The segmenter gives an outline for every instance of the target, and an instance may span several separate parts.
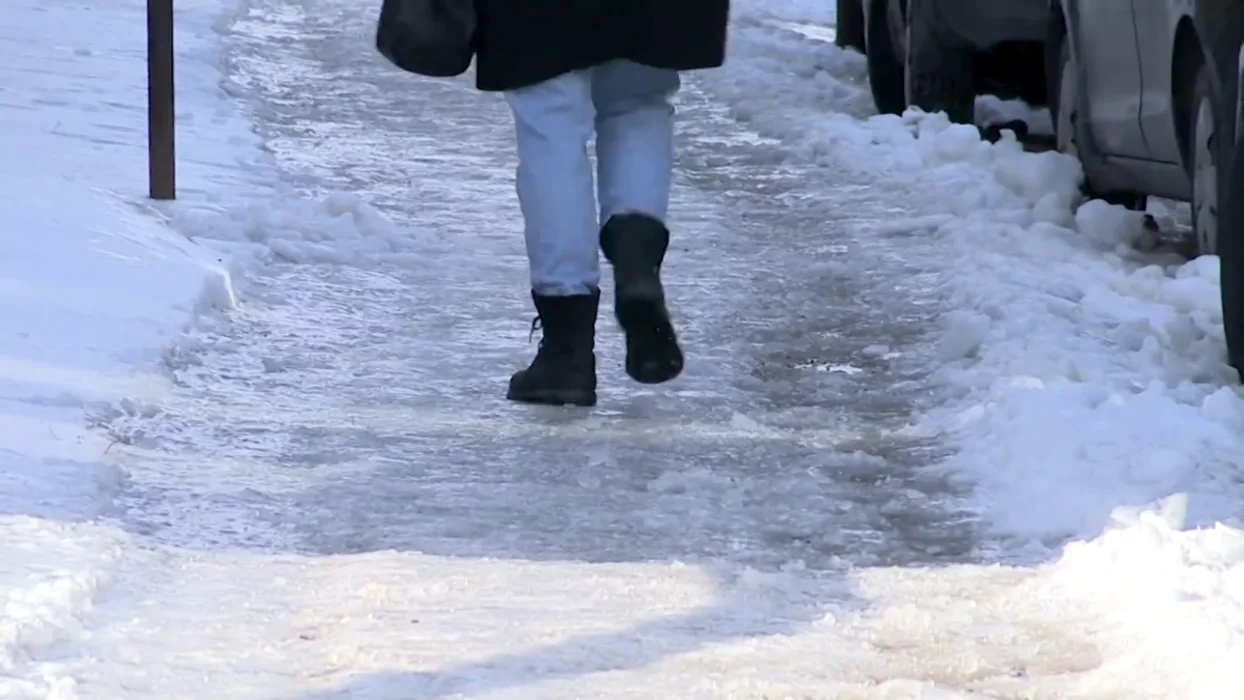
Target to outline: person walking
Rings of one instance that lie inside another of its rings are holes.
[[[680,87],[680,72],[717,67],[724,63],[730,0],[476,0],[476,83],[479,90],[503,92],[515,119],[518,157],[517,192],[523,216],[532,295],[542,339],[532,363],[512,376],[506,398],[525,403],[590,406],[596,403],[595,327],[600,293],[599,248],[613,268],[615,317],[626,335],[626,373],[636,381],[654,385],[678,377],[685,361],[668,309],[660,273],[671,235],[666,225],[674,160],[672,99]],[[586,146],[595,132],[597,168],[595,180]]]

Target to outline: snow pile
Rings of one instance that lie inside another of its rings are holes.
[[[774,3],[747,13],[737,13],[725,69],[695,74],[697,78],[706,81],[731,104],[737,115],[747,120],[762,135],[781,138],[791,145],[800,145],[815,152],[825,145],[827,132],[846,138],[858,136],[859,118],[875,113],[867,79],[866,58],[852,50],[839,48],[832,43],[833,37],[817,30],[812,21],[780,11],[787,5]],[[761,73],[783,76],[783,81],[776,84],[753,79]],[[815,131],[802,135],[790,125],[796,121]],[[788,90],[793,79],[803,86],[797,93]],[[774,112],[770,105],[783,105],[784,112]]]
[[[1052,137],[1054,133],[1052,116],[1047,108],[1036,109],[1020,100],[1003,100],[991,95],[982,95],[977,98],[975,108],[975,120],[977,124],[983,125],[998,124],[1015,121],[1025,122],[1031,134]]]
[[[84,409],[128,398],[159,398],[171,385],[156,365],[164,348],[197,313],[233,304],[229,275],[211,252],[171,232],[140,206],[145,186],[144,78],[142,2],[93,5],[88,23],[81,20],[82,7],[29,0],[9,0],[0,29],[0,84],[5,88],[0,113],[0,162],[21,165],[0,175],[0,355],[0,623],[0,697],[73,698],[75,685],[52,665],[32,661],[33,652],[80,635],[83,615],[122,557],[128,535],[97,521],[112,509],[112,498],[124,485],[124,472],[110,456],[111,438],[85,428]],[[188,190],[245,182],[223,142],[194,140],[184,151],[189,162]],[[221,129],[220,116],[190,101],[183,113],[186,131],[201,137]],[[205,47],[192,36],[181,37],[183,56],[193,56]],[[189,60],[180,78],[191,87],[202,75]],[[194,16],[183,13],[186,28],[195,28]]]
[[[278,259],[352,264],[407,263],[410,238],[356,198],[340,196],[313,203],[276,190],[277,175],[258,138],[222,91],[218,29],[224,8],[218,0],[190,0],[176,4],[179,201],[155,204],[146,198],[146,126],[145,3],[140,0],[51,4],[37,0],[7,0],[0,32],[0,162],[21,165],[0,175],[0,365],[0,661],[0,696],[72,698],[74,685],[52,666],[33,661],[35,650],[75,637],[96,593],[125,555],[128,534],[103,524],[127,481],[113,437],[87,428],[84,416],[97,416],[114,404],[158,406],[172,385],[161,365],[168,347],[203,314],[236,305],[233,275],[257,262]]]
[[[0,174],[0,211],[5,212],[0,235],[0,563],[0,697],[73,698],[75,685],[52,665],[33,661],[34,651],[77,637],[96,594],[123,557],[129,536],[102,523],[126,479],[109,436],[85,428],[84,414],[123,400],[159,401],[172,386],[158,365],[164,350],[198,314],[235,304],[226,258],[171,231],[145,197],[146,178],[144,2],[132,0],[87,5],[8,0],[0,30],[0,162],[21,165]],[[181,203],[170,210],[178,218],[220,203],[207,200],[235,193],[256,193],[271,184],[253,135],[220,94],[215,37],[211,30],[219,9],[214,3],[177,3]]]
[[[0,553],[5,564],[0,569],[0,593],[4,594],[3,607],[0,611],[0,696],[7,698],[49,698],[53,700],[70,700],[77,697],[73,676],[60,672],[54,663],[32,663],[30,655],[64,641],[78,641],[84,638],[83,616],[91,610],[93,598],[121,560],[125,539],[121,534],[99,526],[8,514],[0,516]],[[12,466],[7,459],[3,467],[7,471]]]
[[[1244,674],[1229,662],[1244,652],[1244,552],[1240,527],[1244,444],[1244,400],[1225,358],[1216,258],[1184,261],[1136,251],[1151,248],[1139,214],[1099,202],[1079,203],[1079,163],[1060,154],[1028,154],[1010,137],[988,145],[972,127],[950,125],[943,115],[874,116],[861,122],[830,110],[818,81],[835,72],[833,65],[808,80],[807,64],[827,49],[801,32],[779,30],[748,19],[770,10],[743,6],[728,67],[703,78],[704,85],[731,103],[736,115],[764,135],[781,139],[828,167],[853,169],[864,179],[883,178],[927,216],[888,224],[891,230],[919,231],[937,241],[942,257],[928,262],[942,270],[949,309],[941,344],[933,350],[938,376],[952,399],[947,409],[929,416],[925,429],[954,435],[961,450],[940,469],[974,486],[981,517],[997,533],[1004,556],[1027,561],[1061,549],[1054,579],[1118,615],[1111,664],[1164,685],[1180,697],[1225,697],[1211,690],[1244,687]],[[1211,671],[1206,687],[1193,678],[1197,668]],[[1186,504],[1171,515],[1170,499]]]
[[[185,210],[174,220],[176,228],[188,236],[228,255],[236,270],[243,271],[255,265],[283,262],[373,266],[378,264],[413,265],[424,258],[417,253],[417,239],[408,232],[392,223],[373,207],[355,195],[333,194],[320,201],[292,198],[275,200],[280,203],[260,202],[225,208],[201,208]]]
[[[994,146],[979,142],[969,128],[946,125],[943,116],[908,114],[917,123],[908,156],[921,160],[936,213],[905,225],[925,229],[945,246],[946,290],[951,308],[937,353],[941,377],[962,401],[942,422],[962,434],[966,448],[949,466],[977,484],[983,512],[1000,531],[1049,542],[1101,532],[1116,505],[1141,506],[1182,491],[1190,494],[1189,516],[1195,526],[1233,517],[1238,511],[1230,486],[1235,477],[1244,407],[1225,359],[1216,259],[1207,257],[1187,262],[1134,250],[1146,234],[1140,214],[1097,202],[1077,204],[1078,163],[1057,154],[1027,154],[1010,138]]]
[[[942,115],[904,117],[914,127],[906,158],[919,159],[930,198],[924,209],[939,212],[913,223],[945,246],[945,288],[950,308],[936,353],[937,374],[955,399],[925,427],[955,435],[961,450],[939,468],[974,486],[980,514],[1004,539],[1008,558],[1040,556],[1071,538],[1051,575],[1053,583],[1095,601],[1117,625],[1096,640],[1105,661],[1085,687],[1102,693],[1121,676],[1141,686],[1178,689],[1181,697],[1219,697],[1244,685],[1237,658],[1244,649],[1244,531],[1239,530],[1240,456],[1244,451],[1244,407],[1233,370],[1226,366],[1216,258],[1185,262],[1135,252],[1145,234],[1141,214],[1095,202],[1077,205],[1078,163],[1057,154],[1028,155],[1010,138],[994,146],[980,142],[973,129],[947,125]]]
[[[1244,686],[1244,672],[1238,663],[1244,644],[1244,543],[1244,532],[1222,525],[1181,532],[1185,497],[1176,495],[1156,510],[1121,509],[1111,529],[1093,541],[1068,544],[1054,574],[1054,580],[1066,588],[1112,602],[1112,621],[1118,631],[1102,644],[1107,663],[1099,670],[1105,677],[1125,677],[1139,687],[1180,689],[1178,697],[1209,698],[1237,697]],[[1104,682],[1093,688],[1100,692],[1115,690]]]
[[[829,140],[868,145],[875,138],[886,139],[886,135],[871,135],[861,144],[859,123],[846,117],[867,117],[876,113],[868,79],[867,58],[851,49],[842,49],[834,45],[836,13],[832,3],[799,1],[778,3],[748,2],[736,14],[731,64],[727,70],[706,74],[716,90],[734,101],[736,109],[766,136],[794,137],[789,127],[797,120],[814,131],[798,140],[819,153]],[[1053,136],[1053,124],[1048,108],[1034,108],[1019,100],[1003,100],[991,95],[979,95],[975,104],[975,123],[985,126],[1015,121],[1024,121],[1032,135]],[[809,81],[797,94],[782,84],[766,84],[748,79],[760,72],[775,72]],[[869,121],[864,124],[864,133],[893,130],[893,120]],[[793,113],[766,114],[766,106],[779,103],[795,112],[806,111],[804,115]],[[752,101],[758,93],[766,99]],[[745,62],[744,70],[734,69]]]

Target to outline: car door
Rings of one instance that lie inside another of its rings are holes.
[[[1139,52],[1141,89],[1140,120],[1142,133],[1147,146],[1146,158],[1167,163],[1181,163],[1172,86],[1172,71],[1176,30],[1183,8],[1190,8],[1190,3],[1185,0],[1132,0],[1136,42],[1145,49]]]
[[[1144,158],[1147,151],[1140,125],[1141,85],[1139,51],[1133,24],[1132,0],[1079,0],[1076,4],[1078,20],[1073,27],[1076,53],[1084,86],[1083,98],[1088,106],[1089,126],[1096,148],[1102,155]]]

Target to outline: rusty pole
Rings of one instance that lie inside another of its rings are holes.
[[[173,0],[147,0],[148,139],[149,191],[151,199],[171,200],[176,198],[174,67],[174,35]]]

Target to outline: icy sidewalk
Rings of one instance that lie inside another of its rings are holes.
[[[169,381],[157,364],[166,348],[198,311],[231,305],[228,277],[214,254],[172,232],[146,207],[144,16],[141,0],[67,1],[5,0],[0,25],[0,679],[0,696],[73,698],[72,683],[30,657],[81,635],[83,618],[128,547],[129,536],[94,521],[111,510],[111,497],[123,484],[124,474],[112,461],[111,440],[85,426],[84,414],[120,401],[157,399],[168,392]],[[258,152],[245,125],[221,111],[212,24],[219,9],[212,3],[178,2],[181,159],[183,194],[190,199],[252,188],[259,184],[249,162]]]
[[[878,567],[812,574],[795,563],[771,572],[664,561],[599,564],[391,552],[305,556],[214,546],[168,547],[96,524],[134,473],[154,473],[198,499],[165,502],[168,529],[222,520],[239,539],[273,526],[264,509],[309,489],[304,472],[259,484],[269,464],[196,453],[177,456],[114,444],[83,427],[82,414],[105,404],[139,413],[176,401],[156,360],[196,311],[231,303],[218,262],[143,214],[142,7],[136,0],[73,4],[7,0],[0,35],[0,162],[22,164],[3,180],[5,227],[0,243],[3,461],[0,466],[0,693],[19,698],[217,698],[271,700],[365,697],[660,698],[1224,698],[1238,695],[1243,569],[1239,530],[1209,524],[1236,509],[1240,401],[1216,361],[1211,299],[1216,281],[1206,263],[1148,268],[1112,246],[1130,236],[1127,215],[1089,208],[1072,220],[1067,207],[1076,174],[1064,162],[987,144],[934,118],[856,120],[831,113],[854,93],[810,61],[828,48],[750,26],[744,2],[732,66],[708,81],[740,117],[803,159],[860,166],[909,188],[909,205],[927,205],[928,217],[857,225],[944,241],[949,294],[963,311],[949,317],[938,359],[952,402],[929,422],[956,435],[963,450],[945,471],[977,488],[979,510],[1019,551],[1054,558],[1039,566]],[[367,265],[414,262],[404,233],[352,198],[237,209],[235,197],[268,185],[254,141],[217,89],[213,4],[179,2],[183,185],[191,212],[180,219],[235,259]],[[710,470],[635,491],[642,515],[747,499],[736,481]],[[259,391],[245,407],[214,401],[209,428],[241,415],[270,423],[274,414],[352,432],[331,404],[308,406],[294,385],[287,403]],[[408,461],[412,411],[362,414],[407,455],[390,458],[353,516],[365,525]],[[325,497],[276,514],[349,529],[339,514],[342,476],[329,465],[312,491]],[[596,450],[566,483],[590,494],[623,494],[607,450]],[[289,346],[318,343],[325,318],[297,318],[297,308],[259,319],[290,323]],[[808,507],[794,525],[835,537],[842,518]],[[1164,512],[1113,510],[1182,492],[1191,494],[1187,518],[1177,497]],[[350,1],[313,6],[328,36],[342,32],[329,11],[366,12]],[[535,532],[477,521],[450,523],[532,541]],[[360,329],[352,346],[403,340],[389,329]],[[448,421],[432,447],[486,424]],[[791,2],[788,15],[814,20],[826,3]],[[384,288],[359,289],[354,298],[386,310]],[[830,68],[858,80],[859,62],[848,57]],[[309,6],[280,2],[277,10],[295,16]],[[124,473],[108,462],[119,452],[131,459]],[[324,281],[292,265],[297,283]],[[509,438],[545,427],[511,424]],[[353,306],[331,310],[366,325]],[[267,355],[239,359],[257,373]],[[309,283],[298,301],[323,302]],[[1059,549],[1069,533],[1087,540]],[[425,356],[422,371],[444,370]]]
[[[518,316],[522,298],[497,292],[501,274],[521,279],[521,259],[497,260],[511,231],[483,227],[506,192],[504,119],[477,96],[392,78],[398,88],[359,79],[369,16],[354,2],[254,3],[241,26],[250,36],[244,74],[268,90],[279,147],[299,174],[367,188],[415,221],[437,200],[468,204],[451,237],[463,265],[412,266],[407,285],[315,266],[285,267],[260,290],[278,299],[270,311],[200,354],[213,398],[232,383],[229,399],[196,408],[234,463],[199,464],[210,484],[183,484],[168,512],[183,516],[163,535],[261,538],[266,521],[301,531],[319,557],[180,550],[162,576],[130,584],[144,593],[133,614],[105,613],[80,676],[97,689],[123,688],[148,697],[222,695],[241,698],[579,697],[1118,698],[1222,697],[1240,686],[1234,663],[1236,561],[1231,529],[1178,532],[1179,510],[1136,518],[1102,538],[1054,552],[1070,529],[1097,536],[1119,502],[1167,496],[1160,483],[1120,479],[1116,461],[1084,481],[1080,499],[1022,499],[1035,465],[1022,453],[982,457],[989,432],[957,431],[965,450],[947,472],[975,486],[987,524],[1004,527],[1015,512],[1045,565],[876,566],[859,563],[868,546],[835,548],[870,504],[814,497],[822,484],[783,467],[802,462],[746,447],[766,425],[739,420],[726,450],[709,452],[681,411],[662,415],[698,451],[634,454],[638,420],[676,404],[678,389],[692,388],[717,403],[722,382],[679,386],[630,414],[625,403],[591,421],[514,421],[515,411],[469,404],[505,378],[480,376],[483,364],[502,374],[510,351],[494,340],[507,302]],[[1021,245],[1036,219],[1053,224],[1068,243],[1060,279],[1103,253],[1080,234],[1126,234],[1086,210],[1084,233],[1069,228],[1075,169],[1057,158],[1031,157],[929,118],[857,120],[832,113],[852,94],[812,67],[830,51],[748,31],[744,12],[732,67],[705,78],[744,119],[778,140],[759,139],[730,122],[699,135],[722,155],[703,158],[704,179],[723,174],[748,193],[767,192],[804,214],[824,211],[823,241],[800,235],[781,277],[794,280],[773,298],[786,310],[825,302],[799,280],[852,276],[827,250],[863,247],[842,239],[842,220],[893,241],[892,257],[911,253],[901,239],[944,241],[943,271],[980,268],[949,291],[994,293],[1010,262],[1042,262]],[[951,402],[932,427],[943,428],[961,414],[1022,418],[997,434],[1012,441],[1024,430],[1059,445],[1020,394],[994,412],[969,410],[981,399],[962,386],[1012,386],[993,361],[1017,356],[1029,372],[1049,376],[1047,367],[994,340],[978,315],[950,316],[939,357]],[[832,188],[809,185],[788,198],[758,184],[773,163],[810,156],[836,166],[849,159],[907,197],[887,217]],[[775,571],[701,562],[754,534],[755,520],[823,544],[857,566],[834,574],[806,572],[787,539],[771,538],[770,549],[790,559]],[[715,224],[715,246],[689,246],[677,260],[720,254],[716,271],[687,285],[756,284],[723,258],[757,254]],[[450,316],[409,309],[447,286],[490,308]],[[1096,359],[1112,356],[1108,344],[1079,343],[1076,326],[1047,324],[1053,354],[1071,346]],[[918,507],[882,486],[892,524],[919,521]],[[565,438],[578,427],[576,447],[554,462],[541,438]],[[794,227],[758,216],[757,229],[790,244]],[[849,361],[882,365],[894,349],[870,347]],[[1019,284],[996,297],[1009,303],[1046,297]],[[1122,258],[1073,281],[1087,286],[1124,264]],[[418,153],[420,164],[393,168],[384,153]],[[299,360],[262,376],[255,357]],[[256,477],[284,464],[299,472],[275,484]],[[742,168],[728,154],[745,139],[756,149]],[[903,527],[867,528],[859,529],[888,545]],[[555,467],[532,478],[521,467],[534,456]],[[1055,475],[1074,474],[1086,460],[1063,458]],[[729,217],[705,205],[693,222]],[[454,342],[419,343],[430,327]],[[625,563],[591,564],[604,548]],[[724,336],[739,330],[732,319],[720,319]],[[456,169],[474,169],[474,179],[448,177]],[[893,220],[915,208],[931,216]],[[850,74],[859,61],[830,67]],[[451,398],[462,413],[443,416]]]

